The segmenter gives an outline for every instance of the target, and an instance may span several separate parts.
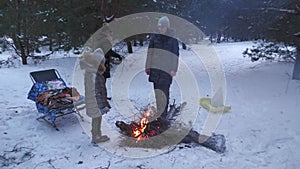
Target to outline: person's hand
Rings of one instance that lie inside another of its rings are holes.
[[[173,78],[174,77],[176,76],[176,72],[175,71],[171,71],[170,74]]]
[[[101,114],[103,115],[109,112],[111,108],[110,104],[108,103],[107,99],[106,100],[105,98],[104,107],[100,109]]]
[[[101,114],[103,115],[109,112],[110,108],[106,107],[103,107],[105,108],[100,109]]]
[[[146,68],[148,69],[145,69],[146,74],[149,75],[150,75],[150,68]]]

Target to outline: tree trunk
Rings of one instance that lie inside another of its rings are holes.
[[[27,65],[27,57],[21,57],[22,59],[22,63],[23,65]]]
[[[209,38],[211,43],[213,43],[213,38],[211,34]]]
[[[183,41],[182,43],[182,47],[185,51],[187,48],[187,47],[185,43]]]
[[[22,60],[22,64],[25,65],[27,65],[27,58],[28,54],[27,56],[26,53],[24,42],[23,44],[22,39],[18,38],[20,37],[15,36],[14,40],[13,38],[15,45],[16,43],[16,47],[15,49],[17,54],[19,54],[19,56],[20,56]]]
[[[298,45],[297,48],[296,61],[294,66],[293,75],[292,79],[296,80],[300,80],[300,45]]]
[[[127,43],[128,53],[133,53],[133,50],[132,45],[130,40],[129,40],[125,43]]]
[[[49,37],[49,49],[52,53],[53,51],[53,42],[52,37]]]
[[[133,46],[137,46],[137,40],[135,38],[133,41]]]
[[[219,31],[217,34],[217,38],[216,42],[219,43],[221,43],[221,33]]]
[[[21,56],[20,56],[22,60],[22,64],[25,65],[27,65],[27,56],[25,51],[25,47],[22,41],[23,40],[21,40],[17,37],[16,36],[16,41],[15,42],[19,44],[19,48]],[[18,50],[17,48],[16,50]]]
[[[139,45],[142,46],[143,46],[143,40],[141,39],[139,39]]]
[[[22,33],[22,27],[24,23],[24,19],[22,18],[21,11],[21,2],[22,1],[18,0],[16,2],[16,21],[15,19],[16,27],[16,31],[14,35],[13,36],[13,40],[16,47],[17,48],[15,48],[17,55],[18,53],[22,60],[22,64],[25,65],[27,64],[27,56],[25,51],[24,40],[24,33]],[[18,51],[19,49],[20,53]]]

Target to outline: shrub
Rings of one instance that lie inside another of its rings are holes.
[[[277,43],[262,41],[257,41],[250,49],[248,48],[243,52],[243,56],[246,57],[250,57],[252,62],[257,61],[260,59],[263,60],[272,60],[279,61],[294,62],[296,59],[296,48],[294,47],[288,46],[282,43]]]

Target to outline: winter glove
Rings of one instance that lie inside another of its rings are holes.
[[[102,108],[101,107],[100,111],[102,115],[103,115],[109,112],[110,108],[106,107]]]
[[[103,104],[104,107],[108,107],[110,110],[111,106],[107,100],[107,98],[105,98],[105,100]]]
[[[149,75],[150,75],[150,68],[146,68],[148,69],[145,69],[146,74]]]

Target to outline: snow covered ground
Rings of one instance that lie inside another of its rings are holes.
[[[217,128],[216,133],[225,135],[227,150],[224,154],[219,154],[200,146],[186,146],[182,144],[173,146],[172,151],[146,158],[131,158],[120,155],[117,150],[107,150],[101,146],[95,147],[90,142],[89,133],[83,128],[75,115],[71,115],[56,119],[60,131],[55,130],[45,122],[36,120],[39,115],[33,102],[27,99],[27,94],[32,85],[29,75],[31,71],[53,68],[57,69],[68,85],[72,87],[74,65],[77,58],[69,55],[61,58],[57,56],[39,64],[22,65],[15,68],[0,68],[0,75],[1,86],[0,111],[0,168],[41,169],[53,168],[57,169],[80,168],[93,169],[108,168],[112,169],[119,168],[155,169],[160,168],[194,168],[217,169],[223,168],[246,169],[280,169],[284,168],[293,169],[300,165],[298,158],[300,154],[300,117],[299,113],[300,99],[300,82],[291,79],[293,63],[257,62],[252,63],[248,58],[243,58],[242,53],[247,47],[251,47],[251,41],[241,43],[226,43],[213,45],[223,65],[225,71],[227,86],[226,104],[230,105],[233,109],[228,113],[224,114]],[[180,50],[180,57],[194,73],[198,86],[200,97],[211,96],[210,85],[208,75],[201,61],[196,59],[195,55],[192,51]],[[142,72],[136,75],[129,89],[130,102],[139,108],[153,102],[146,93],[151,93],[153,87],[147,81],[147,76]],[[194,128],[199,131],[208,113],[200,107]],[[104,118],[111,126],[117,120],[122,120],[114,107]],[[171,98],[180,101],[180,93],[178,93],[178,85],[174,83],[171,89]],[[113,149],[120,149],[113,138],[109,143],[103,144]],[[145,57],[146,48],[144,46],[135,52]],[[114,128],[116,133],[110,133],[103,126],[103,132],[114,137],[118,130]],[[108,81],[109,95],[116,95],[110,90],[113,79]],[[125,59],[123,64],[135,64]],[[130,151],[130,147],[121,149]],[[5,57],[3,53],[1,57]]]

